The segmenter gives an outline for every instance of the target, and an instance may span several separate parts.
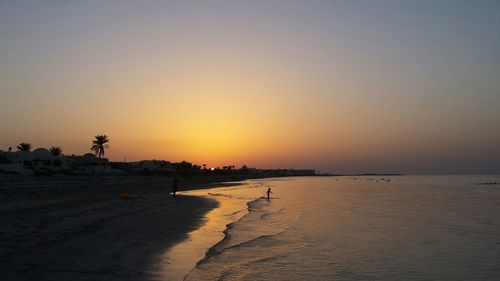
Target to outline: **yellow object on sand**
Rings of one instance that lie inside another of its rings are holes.
[[[120,197],[122,198],[120,199],[128,200],[132,199],[132,195],[131,192],[128,191],[126,192],[121,193]]]

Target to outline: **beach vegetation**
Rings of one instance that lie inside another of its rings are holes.
[[[32,145],[29,143],[23,143],[25,142],[21,143],[17,146],[18,151],[28,152],[32,149]]]
[[[109,143],[110,141],[108,136],[106,135],[96,135],[94,141],[93,139],[92,144],[91,151],[93,151],[95,155],[99,157],[100,158],[105,155],[105,150],[109,148],[110,147]]]
[[[53,146],[49,148],[49,150],[54,156],[58,156],[62,154],[63,149],[61,147],[55,146]]]

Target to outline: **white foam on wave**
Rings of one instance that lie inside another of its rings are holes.
[[[156,275],[163,280],[183,280],[185,275],[189,273],[198,264],[213,253],[219,250],[226,242],[230,240],[230,230],[233,224],[239,221],[250,212],[254,207],[252,203],[261,199],[251,198],[257,193],[254,191],[255,185],[247,183],[232,187],[225,187],[181,192],[184,194],[207,197],[215,199],[219,202],[219,207],[209,212],[204,218],[205,222],[200,228],[188,234],[188,239],[176,245],[167,251],[163,256],[164,264],[160,265],[160,272]],[[249,192],[244,192],[247,190],[253,190]]]

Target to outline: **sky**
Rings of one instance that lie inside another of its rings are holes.
[[[500,1],[382,1],[126,1],[122,0],[82,1],[0,1],[0,150],[6,150],[22,142],[30,142],[35,147],[62,146],[65,154],[88,154],[94,135],[107,134],[112,146],[105,156],[115,161],[149,159],[184,160],[210,167],[228,165],[268,168],[310,168],[333,173],[500,173]]]

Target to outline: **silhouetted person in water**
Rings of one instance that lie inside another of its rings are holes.
[[[172,197],[176,197],[176,193],[178,189],[178,185],[179,181],[177,174],[174,177],[174,178],[172,182]]]
[[[272,192],[271,193],[271,188],[267,188],[269,189],[266,191],[267,196],[267,200],[270,200],[270,195]]]

